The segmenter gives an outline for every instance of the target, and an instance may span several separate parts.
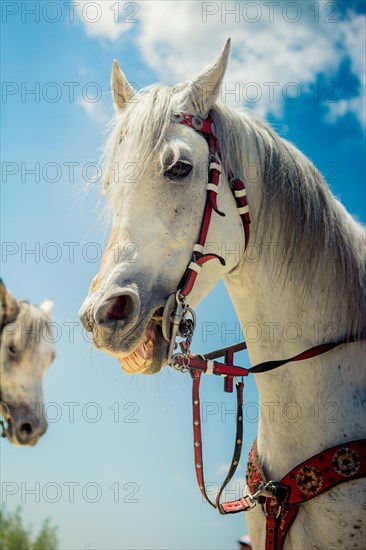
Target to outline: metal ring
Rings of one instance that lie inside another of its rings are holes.
[[[178,360],[178,358],[183,357],[183,354],[179,353],[172,355],[171,359],[170,357],[169,365],[175,369],[176,370],[182,372],[183,366]]]
[[[172,117],[171,115],[171,120],[178,123],[182,122],[183,118],[183,117],[182,113],[173,113]]]
[[[195,313],[193,309],[187,306],[186,311],[188,314],[189,312],[192,318],[193,325],[193,329],[195,329],[197,321],[197,318]]]
[[[161,326],[163,337],[167,342],[171,342],[172,326],[172,321],[171,317],[175,310],[175,304],[176,298],[173,292],[168,298],[165,304],[161,321]]]
[[[196,116],[195,115],[192,119],[192,124],[195,129],[200,130],[203,126],[203,121],[200,117]]]

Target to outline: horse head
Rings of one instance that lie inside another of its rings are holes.
[[[38,307],[24,301],[17,301],[2,287],[2,295],[5,291],[7,295],[5,301],[3,294],[1,300],[5,314],[3,318],[7,320],[2,329],[1,338],[0,371],[1,375],[0,396],[0,412],[7,422],[7,426],[4,434],[14,445],[34,445],[47,429],[47,423],[43,413],[43,379],[46,372],[55,355],[52,339],[52,332],[50,323],[53,304],[51,300],[47,300]],[[13,310],[18,312],[9,317],[8,307],[11,299]]]
[[[104,179],[104,185],[112,212],[112,231],[99,272],[91,284],[89,293],[80,311],[80,317],[85,329],[92,331],[95,345],[118,359],[125,371],[132,374],[157,372],[167,363],[169,345],[163,336],[161,323],[162,309],[168,297],[176,292],[189,261],[199,233],[207,192],[209,152],[207,143],[203,136],[176,122],[174,118],[175,114],[183,111],[197,116],[202,120],[206,118],[217,99],[226,68],[230,45],[229,40],[219,57],[190,82],[171,87],[153,86],[136,95],[115,60],[112,71],[112,90],[117,112],[113,131],[106,145]],[[219,190],[218,201],[224,216],[213,216],[205,250],[215,252],[224,240],[227,250],[234,250],[239,243],[242,248],[244,243],[243,228],[225,174]],[[213,261],[206,264],[189,298],[190,305],[195,305],[213,288],[217,281],[233,268],[238,260],[234,254],[227,254],[225,266]]]

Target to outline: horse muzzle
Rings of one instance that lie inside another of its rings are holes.
[[[6,419],[7,426],[3,428],[3,437],[6,437],[13,445],[20,446],[32,446],[36,444],[41,436],[46,432],[48,425],[41,411],[36,411],[37,407],[24,404],[10,406],[2,402],[1,405],[1,415]]]
[[[161,304],[146,304],[143,312],[137,285],[120,287],[115,285],[101,295],[96,297],[92,295],[87,298],[79,312],[80,319],[85,329],[93,334],[93,343],[100,349],[117,358],[125,372],[132,374],[142,373],[147,374],[158,372],[166,363],[168,345],[163,337],[161,323],[161,315],[157,312],[161,311]]]

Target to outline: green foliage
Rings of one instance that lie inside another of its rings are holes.
[[[0,550],[57,550],[58,543],[57,534],[57,527],[51,525],[50,520],[46,519],[43,523],[39,533],[33,536],[29,528],[24,527],[20,507],[13,512],[0,511]]]

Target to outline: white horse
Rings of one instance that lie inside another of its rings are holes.
[[[47,422],[43,413],[44,404],[43,397],[43,378],[50,364],[55,357],[51,326],[50,323],[53,304],[52,300],[46,300],[38,307],[25,301],[18,301],[14,298],[0,280],[0,305],[1,319],[0,328],[1,332],[0,349],[0,414],[8,423],[3,433],[14,445],[34,445],[47,429]]]
[[[217,100],[228,61],[229,41],[220,56],[191,81],[169,88],[157,84],[135,95],[115,61],[112,74],[112,87],[117,113],[105,151],[105,188],[112,211],[112,232],[99,272],[80,311],[81,322],[93,335],[95,345],[118,359],[127,373],[156,373],[168,362],[168,343],[163,339],[159,316],[168,296],[176,291],[189,262],[199,233],[206,196],[208,150],[206,140],[197,132],[174,121],[174,113],[186,112],[204,118],[210,113],[214,120],[224,169],[217,204],[226,217],[213,214],[207,241],[213,251],[225,256],[226,266],[211,260],[202,268],[188,300],[193,308],[223,278],[244,331],[256,328],[256,337],[247,333],[249,356],[252,364],[293,356],[319,343],[339,339],[356,339],[314,358],[285,365],[275,371],[255,376],[260,396],[261,414],[257,441],[258,455],[267,479],[279,480],[299,463],[327,448],[365,436],[364,409],[365,343],[362,339],[365,326],[365,237],[363,229],[334,197],[319,172],[305,156],[252,114],[231,109]],[[365,534],[363,528],[366,479],[345,482],[302,505],[285,541],[284,549],[364,548]],[[227,179],[228,167],[245,183],[252,224],[249,243],[239,262],[234,254],[222,252],[244,247],[243,227]],[[255,549],[264,548],[265,519],[258,505],[248,513],[249,532]]]

